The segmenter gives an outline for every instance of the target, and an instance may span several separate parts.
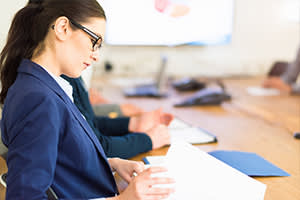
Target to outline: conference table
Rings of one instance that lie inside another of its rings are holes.
[[[173,105],[194,94],[191,92],[178,92],[169,85],[167,98],[124,97],[121,84],[114,84],[114,79],[107,79],[99,77],[92,82],[93,86],[99,89],[105,98],[117,103],[131,103],[149,111],[161,107],[165,112],[169,112],[183,120],[192,124],[200,127],[214,134],[218,138],[218,143],[195,145],[200,149],[207,152],[215,150],[234,150],[248,152],[254,152],[292,175],[288,177],[261,177],[255,179],[267,185],[265,200],[281,200],[283,199],[296,200],[300,199],[300,140],[293,137],[294,132],[300,131],[300,96],[281,95],[277,96],[253,96],[247,93],[247,87],[259,87],[263,79],[259,77],[253,78],[227,78],[222,80],[226,87],[226,89],[232,96],[232,101],[223,102],[221,105],[215,106],[173,107]],[[168,146],[160,149],[141,154],[131,159],[140,161],[144,156],[165,155],[168,150]],[[208,87],[216,87],[213,80],[204,80],[209,82]]]
[[[207,152],[215,150],[235,150],[256,153],[290,174],[292,176],[284,177],[255,177],[255,179],[267,185],[265,196],[265,200],[300,200],[300,140],[293,137],[294,132],[300,132],[300,96],[281,95],[277,96],[253,96],[247,93],[247,87],[252,86],[259,86],[262,80],[260,77],[252,78],[247,77],[241,78],[225,78],[221,81],[225,84],[227,90],[232,96],[232,100],[224,102],[220,105],[213,106],[173,107],[174,104],[193,94],[193,92],[179,92],[175,90],[169,84],[168,95],[166,98],[148,98],[142,97],[136,98],[128,98],[123,96],[120,84],[114,84],[113,78],[102,77],[97,77],[92,79],[92,86],[100,90],[104,97],[115,103],[132,103],[146,110],[153,110],[161,107],[166,112],[168,112],[181,119],[208,131],[216,136],[219,141],[215,143],[196,145],[195,146],[203,151]],[[144,156],[160,155],[164,155],[168,152],[168,147],[164,147],[159,149],[138,155],[130,159],[140,161]],[[6,166],[4,161],[0,159],[0,173],[7,170]],[[4,199],[5,189],[0,185],[0,199]],[[213,83],[207,86],[215,87]],[[122,186],[122,181],[118,180]]]

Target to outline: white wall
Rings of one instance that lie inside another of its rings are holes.
[[[9,29],[10,25],[14,15],[17,11],[23,7],[24,7],[27,2],[27,0],[14,0],[12,1],[5,1],[1,1],[0,12],[0,46],[2,50],[2,48],[6,40],[7,33]]]
[[[109,60],[114,66],[114,72],[118,74],[143,74],[156,71],[159,64],[159,57],[162,52],[169,56],[168,70],[170,74],[181,75],[204,75],[208,76],[235,75],[253,75],[266,73],[272,62],[276,60],[284,60],[288,61],[293,60],[300,40],[300,30],[299,20],[290,20],[298,17],[300,8],[296,9],[294,8],[300,5],[299,0],[235,0],[235,15],[233,35],[231,44],[221,46],[199,47],[184,46],[178,47],[128,47],[106,46],[101,50],[100,62],[95,64],[94,69],[96,74],[103,72],[103,62]],[[3,46],[5,39],[13,14],[27,2],[27,0],[15,0],[13,1],[7,1],[0,7],[1,27],[0,25],[1,47]]]

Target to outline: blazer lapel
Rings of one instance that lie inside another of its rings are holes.
[[[80,112],[74,104],[68,97],[68,100],[66,101],[64,100],[67,105],[70,109],[72,113],[73,113],[75,117],[79,122],[85,131],[85,132],[92,141],[98,150],[102,157],[106,158],[106,156],[102,147],[98,139],[95,135],[93,131],[90,127],[86,120],[85,120]]]
[[[25,59],[24,59],[21,64],[18,70],[18,72],[20,72],[27,73],[32,75],[44,83],[56,93],[66,104],[80,124],[85,131],[85,132],[92,141],[96,147],[96,148],[103,158],[107,158],[102,147],[98,139],[93,132],[89,125],[75,105],[67,95],[57,83],[42,67],[37,64],[32,62],[32,61]],[[32,67],[29,68],[28,65]]]

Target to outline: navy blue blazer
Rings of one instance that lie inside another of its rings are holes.
[[[93,111],[92,106],[89,100],[88,91],[87,91],[81,78],[70,78],[66,76],[62,75],[62,77],[70,83],[73,88],[73,94],[74,102],[77,107],[84,116],[96,135],[100,142],[105,152],[108,157],[114,157],[129,158],[141,153],[146,152],[152,149],[152,142],[149,136],[143,133],[129,133],[128,127],[129,121],[129,117],[121,117],[113,119],[106,117],[100,116],[96,116]]]
[[[70,99],[53,78],[42,68],[38,65],[26,59],[20,63],[16,80],[9,90],[4,105],[1,123],[2,139],[5,145],[8,146],[8,156],[7,161],[8,169],[6,199],[16,199],[20,200],[25,199],[36,200],[47,199],[45,192],[51,186],[60,199],[89,199],[99,197],[105,197],[114,196],[117,192],[117,188],[111,170],[104,152],[99,141],[86,121],[82,116],[80,112]]]

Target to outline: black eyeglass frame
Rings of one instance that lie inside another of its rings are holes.
[[[70,19],[69,20],[72,24],[86,33],[94,39],[92,47],[92,50],[95,51],[98,49],[100,49],[102,45],[102,40],[103,42],[102,36],[100,36],[96,34],[92,31],[78,23]],[[97,47],[96,44],[97,44],[100,39],[100,43]]]

